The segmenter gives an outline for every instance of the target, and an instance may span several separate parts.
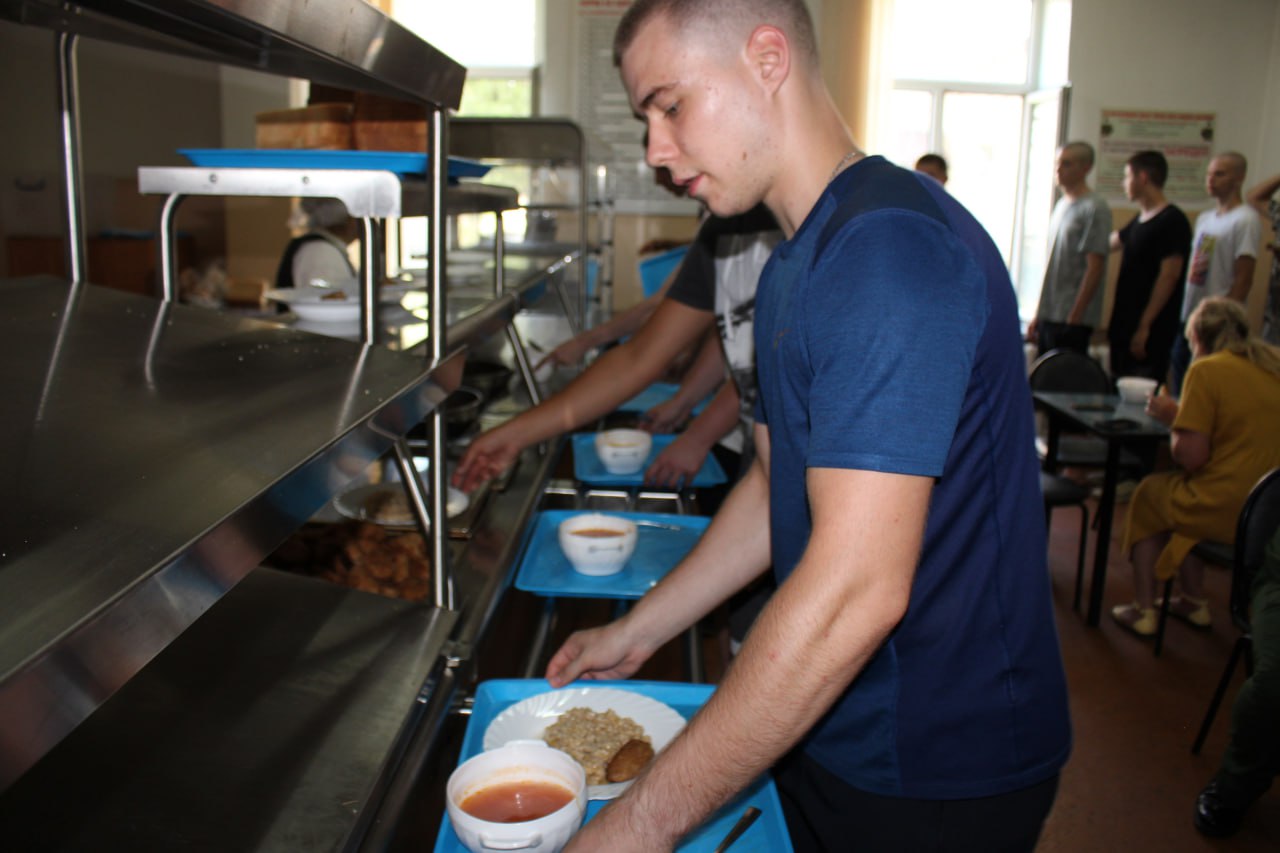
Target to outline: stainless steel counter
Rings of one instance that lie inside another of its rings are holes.
[[[407,744],[454,690],[440,651],[455,614],[258,568],[0,798],[0,837],[8,850],[77,851],[300,851],[358,849]]]
[[[57,279],[0,281],[0,398],[3,402],[0,507],[0,790],[7,785],[149,661],[291,532],[429,411],[447,393],[431,381],[422,358],[91,286],[73,288]]]
[[[302,4],[289,0],[78,0],[74,4],[56,0],[0,0],[0,15],[21,23],[217,62],[456,109],[460,104],[465,68],[362,0],[310,0]]]

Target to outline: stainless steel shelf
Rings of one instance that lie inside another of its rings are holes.
[[[456,615],[450,612],[389,599],[267,569],[253,572],[0,799],[0,837],[10,850],[178,850],[214,853],[356,849],[373,816],[371,808],[396,772],[415,730],[436,725],[455,687],[441,654]]]
[[[16,22],[200,59],[456,109],[459,105],[466,68],[362,0],[308,0],[307,4],[285,0],[75,0],[0,0],[0,15]]]
[[[140,167],[137,172],[140,193],[185,196],[229,196],[337,198],[343,202],[352,217],[391,218],[426,215],[429,208],[426,180],[402,177],[390,171],[372,170],[169,167]],[[446,187],[444,198],[446,214],[497,212],[518,208],[518,192],[513,189],[468,181]]]
[[[0,789],[21,774],[251,570],[265,555],[446,396],[419,357],[92,286],[73,287],[54,278],[0,281],[0,397],[6,401],[0,499],[0,732]]]

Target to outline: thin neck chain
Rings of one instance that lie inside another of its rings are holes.
[[[830,184],[843,168],[861,153],[855,148],[844,155],[832,171],[826,184]]]

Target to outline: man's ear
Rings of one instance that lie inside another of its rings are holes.
[[[779,89],[789,74],[791,65],[790,46],[785,33],[776,26],[766,24],[756,27],[750,35],[746,47],[747,60],[759,80],[771,93]]]

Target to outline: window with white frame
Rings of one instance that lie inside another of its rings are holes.
[[[470,0],[462,4],[452,0],[391,0],[391,16],[468,69],[457,116],[478,117],[523,117],[537,114],[537,59],[540,49],[541,0]],[[420,218],[406,217],[389,236],[388,258],[400,258],[402,269],[422,268],[425,264],[425,229]],[[456,221],[450,235],[455,247],[465,247],[493,237],[496,219],[490,215],[469,215]],[[521,193],[521,203],[526,203],[531,179],[527,169],[498,167],[487,175],[485,181],[515,188]],[[510,237],[521,238],[527,227],[523,210],[504,214],[504,233]]]
[[[1042,269],[1044,228],[1052,201],[1053,183],[1045,184],[1037,160],[1044,157],[1045,118],[1050,112],[1054,123],[1052,139],[1056,139],[1058,112],[1046,107],[1040,90],[1065,84],[1071,0],[886,0],[891,7],[882,79],[888,81],[878,126],[879,149],[889,158],[909,168],[925,153],[939,153],[949,162],[948,190],[973,213],[989,232],[1013,273],[1025,313],[1027,301],[1038,298],[1039,281],[1030,281]]]

